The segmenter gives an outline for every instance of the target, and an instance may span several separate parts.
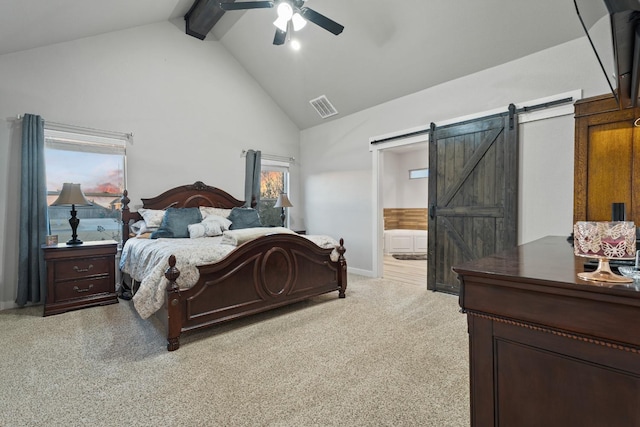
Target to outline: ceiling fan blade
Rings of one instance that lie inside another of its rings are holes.
[[[264,8],[272,8],[274,5],[273,1],[246,1],[244,2],[220,2],[219,5],[220,9],[227,11],[234,10],[242,10]]]
[[[286,39],[287,32],[283,31],[278,28],[277,27],[273,42],[274,45],[282,45],[285,43]]]
[[[336,35],[340,34],[343,30],[344,26],[311,9],[303,6],[300,10],[301,15],[306,19],[310,21],[332,33]]]

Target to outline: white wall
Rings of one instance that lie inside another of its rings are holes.
[[[184,34],[184,30],[166,22],[21,52],[0,56],[0,116],[4,123],[0,128],[0,309],[12,305],[16,295],[18,236],[18,201],[20,165],[20,124],[15,118],[20,114],[31,113],[40,115],[47,121],[122,132],[134,132],[134,143],[127,148],[128,169],[128,187],[133,209],[140,205],[140,197],[151,197],[173,186],[193,183],[198,180],[223,189],[244,200],[244,159],[240,155],[242,150],[251,148],[272,154],[299,157],[299,130],[225,49],[216,41],[202,41]],[[298,175],[299,168],[296,164],[291,170],[291,198],[301,199]],[[294,223],[301,222],[301,208],[293,207],[289,213]]]
[[[428,168],[428,146],[424,144],[424,148],[419,150],[402,153],[393,152],[389,150],[385,150],[383,156],[383,168],[384,170],[382,179],[383,185],[382,195],[384,208],[427,208],[428,204],[428,179],[409,179],[409,170]]]
[[[370,138],[403,130],[429,126],[429,122],[438,122],[499,108],[506,108],[511,103],[531,100],[580,89],[585,97],[606,93],[609,89],[586,38],[581,38],[515,61],[418,92],[301,132],[301,186],[307,190],[312,182],[316,192],[322,189],[322,199],[307,195],[305,208],[307,229],[314,233],[326,233],[344,237],[349,265],[362,273],[373,272],[373,185],[372,162],[368,144]],[[573,176],[573,115],[521,125],[519,238],[521,244],[547,235],[569,235],[572,225]],[[357,209],[345,209],[343,202],[357,202]],[[320,215],[328,211],[334,215]]]
[[[400,155],[390,151],[384,152],[384,154],[382,161],[382,200],[383,208],[396,208],[401,207],[398,192],[398,187],[399,185],[398,178]]]

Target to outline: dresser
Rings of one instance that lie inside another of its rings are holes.
[[[117,243],[113,241],[98,241],[94,242],[88,242],[75,246],[68,246],[64,243],[53,246],[42,246],[46,263],[47,275],[47,294],[44,309],[44,316],[62,313],[70,310],[100,305],[117,303],[118,299],[115,290],[116,277],[115,272],[115,258],[117,251]]]
[[[618,427],[640,426],[640,284],[608,286],[578,279],[576,273],[583,270],[584,259],[573,256],[573,249],[564,237],[547,237],[501,253],[452,267],[460,281],[459,302],[468,319],[470,370],[471,426]]]

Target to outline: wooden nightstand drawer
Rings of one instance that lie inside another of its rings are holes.
[[[101,241],[97,242],[89,242],[76,246],[69,246],[65,244],[59,244],[55,246],[42,246],[47,266],[47,292],[44,310],[44,316],[62,313],[70,310],[100,305],[117,303],[118,299],[115,290],[115,256],[117,252],[117,243],[113,241]]]
[[[114,286],[111,282],[111,276],[103,276],[101,277],[92,278],[82,280],[62,282],[57,284],[55,288],[56,293],[55,298],[57,302],[80,298],[85,298],[89,296],[104,293],[109,293]]]
[[[109,271],[109,264],[114,262],[114,257],[94,257],[96,258],[78,259],[74,259],[62,261],[58,261],[55,266],[54,277],[55,281],[71,280],[80,279],[97,275],[104,274]]]

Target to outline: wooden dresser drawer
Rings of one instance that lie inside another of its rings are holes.
[[[113,285],[111,278],[109,275],[87,279],[74,281],[61,282],[56,285],[55,290],[56,294],[55,299],[57,302],[79,298],[85,298],[91,295],[110,292]]]
[[[72,259],[57,262],[55,267],[54,278],[55,281],[73,280],[103,274],[109,271],[109,264],[116,262],[112,256],[110,257],[102,257],[82,259]]]
[[[101,305],[118,303],[118,299],[115,289],[116,276],[115,271],[115,257],[117,253],[117,243],[113,241],[96,241],[74,246],[67,245],[63,243],[52,246],[42,246],[47,268],[47,292],[43,316],[58,314],[71,310]]]

